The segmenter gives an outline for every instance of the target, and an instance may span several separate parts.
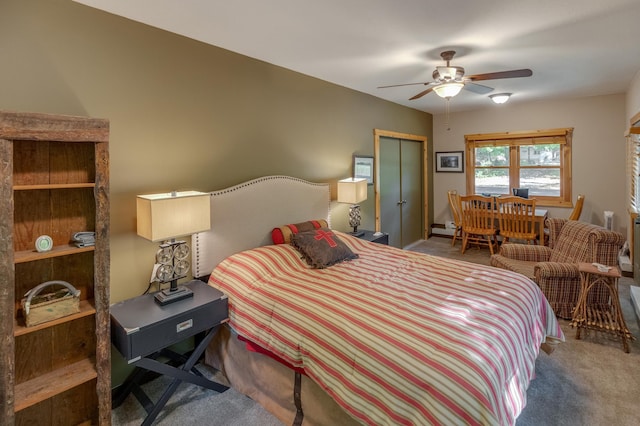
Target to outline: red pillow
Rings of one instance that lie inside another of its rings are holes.
[[[323,219],[318,220],[313,220],[295,224],[284,225],[273,229],[272,232],[272,240],[274,244],[282,244],[291,242],[291,236],[298,233],[318,229],[324,227],[328,227],[327,221]]]

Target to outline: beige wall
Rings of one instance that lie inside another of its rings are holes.
[[[182,37],[114,16],[65,0],[3,0],[0,6],[0,109],[90,116],[110,119],[111,125],[111,298],[113,302],[140,294],[147,286],[157,245],[138,237],[135,232],[135,194],[181,190],[211,191],[263,175],[280,174],[327,182],[350,176],[352,154],[373,155],[373,128],[423,135],[431,139],[431,116],[426,114]],[[374,228],[373,193],[363,206],[363,228]],[[335,206],[335,227],[346,231],[347,207]]]
[[[628,220],[626,215],[625,168],[625,140],[624,133],[627,126],[624,94],[614,95],[520,104],[514,99],[504,105],[494,105],[482,110],[452,114],[449,120],[450,130],[446,130],[444,115],[434,115],[434,152],[464,150],[464,135],[469,134],[574,127],[572,151],[573,200],[580,192],[586,195],[581,220],[602,225],[604,210],[614,211],[614,227],[626,235]],[[465,175],[454,173],[434,173],[434,223],[444,223],[451,218],[446,193],[449,188],[466,193]],[[570,208],[549,208],[549,215],[555,217],[568,217]]]
[[[640,114],[640,69],[636,74],[627,93],[626,100],[626,107],[627,125],[631,124],[630,120],[638,114]]]

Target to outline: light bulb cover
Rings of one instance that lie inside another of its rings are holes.
[[[494,94],[489,96],[494,103],[498,104],[502,104],[508,101],[511,95],[511,93],[497,93],[499,94]]]
[[[461,90],[464,86],[464,83],[454,81],[452,82],[443,83],[437,86],[433,89],[437,95],[443,98],[450,98],[456,96]]]

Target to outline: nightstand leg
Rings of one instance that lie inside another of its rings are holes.
[[[228,387],[212,381],[199,374],[193,374],[194,366],[212,339],[218,327],[214,327],[213,329],[209,330],[203,340],[199,343],[185,363],[179,368],[156,361],[154,357],[142,358],[134,364],[138,367],[175,378],[154,405],[150,406],[149,399],[140,388],[141,395],[134,393],[139,402],[143,405],[148,414],[142,425],[151,425],[157,416],[164,407],[179,385],[184,381],[222,393],[228,389]]]
[[[130,375],[126,379],[117,392],[113,395],[112,402],[112,409],[119,407],[132,392],[144,408],[147,404],[146,401],[150,402],[146,395],[139,387],[141,382],[148,371],[137,366]],[[150,357],[154,358],[161,353],[158,352],[151,355]],[[145,408],[148,413],[149,409]],[[143,401],[143,398],[147,400]]]
[[[150,413],[149,411],[148,415],[143,422],[142,425],[143,426],[151,425],[166,403],[175,391],[181,382],[182,381],[178,379],[174,379],[170,385],[165,391],[161,397],[157,402]]]

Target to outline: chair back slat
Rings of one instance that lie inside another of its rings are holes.
[[[448,199],[453,218],[454,226],[454,232],[452,240],[452,246],[454,246],[457,240],[462,238],[462,231],[461,218],[459,196],[457,190],[448,190]]]
[[[504,242],[512,238],[536,243],[537,239],[535,209],[536,199],[527,199],[515,196],[503,196],[496,199],[499,228],[499,232]]]
[[[477,195],[472,195],[468,196],[460,196],[460,208],[462,216],[462,223],[463,227],[479,229],[495,230],[495,211],[493,207],[494,201],[493,197],[488,197]]]
[[[461,225],[461,220],[459,208],[459,195],[456,190],[448,190],[448,199],[451,211],[453,216],[454,223],[457,227]]]

